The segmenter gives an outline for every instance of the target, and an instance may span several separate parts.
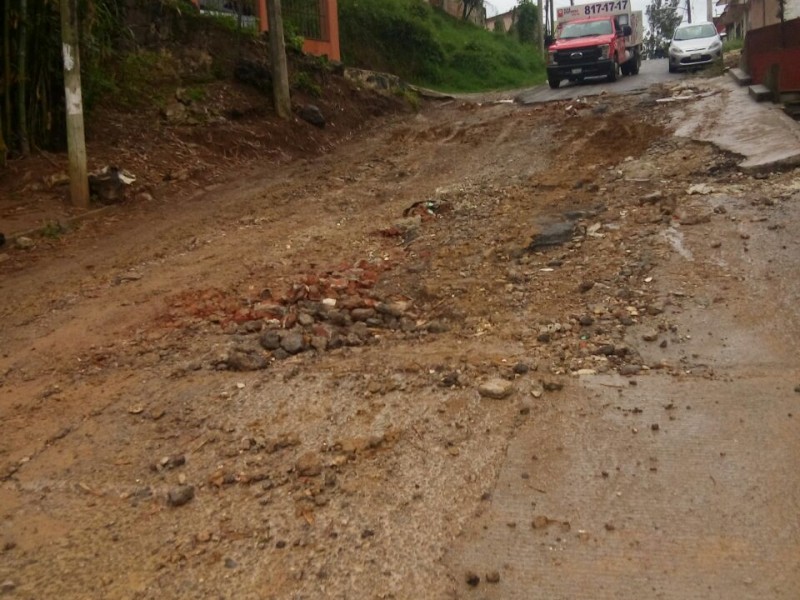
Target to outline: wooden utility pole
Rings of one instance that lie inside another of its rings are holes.
[[[71,201],[75,205],[84,209],[89,207],[89,193],[82,99],[78,35],[78,21],[77,0],[61,0],[62,48],[66,105],[66,117]]]
[[[273,85],[273,96],[276,113],[280,118],[287,119],[291,116],[291,105],[288,78],[288,71],[285,48],[284,34],[282,20],[280,0],[267,0],[267,6]]]
[[[544,16],[543,13],[543,0],[538,0],[537,7],[537,41],[540,55],[543,55],[545,50],[544,44],[543,21]]]

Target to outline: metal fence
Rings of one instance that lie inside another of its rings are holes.
[[[295,33],[307,39],[326,41],[328,36],[325,25],[326,21],[324,11],[327,4],[321,0],[282,0],[282,14],[284,23],[291,26]]]

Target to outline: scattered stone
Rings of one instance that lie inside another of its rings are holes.
[[[632,376],[639,375],[641,368],[637,365],[623,365],[619,370],[620,375],[627,377]]]
[[[302,107],[299,113],[300,118],[313,125],[319,128],[324,128],[326,124],[326,120],[320,109],[314,105],[309,104]]]
[[[658,339],[659,334],[657,330],[647,330],[642,335],[642,339],[645,341],[652,342]]]
[[[796,393],[800,393],[800,384],[795,386],[794,390]]]
[[[262,347],[267,350],[272,351],[280,348],[280,335],[278,330],[271,329],[266,331],[260,336],[259,341]]]
[[[24,249],[29,249],[33,248],[35,244],[32,239],[26,236],[20,236],[15,239],[15,244],[17,248]]]
[[[9,594],[13,592],[16,588],[16,583],[12,580],[8,579],[3,581],[0,585],[0,593]]]
[[[615,346],[612,344],[605,344],[598,347],[595,352],[596,354],[601,355],[609,356],[615,354]]]
[[[651,430],[654,431],[659,431],[660,429],[660,425],[657,423],[653,423],[651,426]]]
[[[168,493],[168,503],[170,506],[177,507],[185,505],[193,499],[195,495],[195,490],[194,486],[188,485],[182,485],[170,489]]]
[[[593,325],[594,323],[594,318],[588,315],[584,315],[579,318],[579,322],[581,326],[587,327]]]
[[[658,201],[662,199],[663,195],[661,191],[655,191],[644,196],[640,198],[640,204],[644,205],[645,204],[654,204],[658,202]]]
[[[543,382],[542,386],[545,391],[550,392],[559,391],[563,389],[563,384],[559,382]]]
[[[527,363],[518,362],[513,368],[513,372],[518,375],[522,375],[526,374],[530,371],[530,367]]]
[[[305,342],[303,334],[298,331],[290,331],[283,336],[280,342],[281,348],[290,354],[296,354],[302,351],[305,347]]]
[[[238,564],[234,559],[230,558],[226,558],[225,561],[225,567],[229,569],[233,569],[237,567],[239,565]]]
[[[446,323],[439,320],[433,320],[427,324],[426,329],[429,333],[433,334],[437,334],[446,333],[449,329]]]
[[[486,580],[488,583],[492,583],[494,584],[499,583],[500,579],[500,575],[498,571],[492,571],[486,574]]]
[[[453,387],[459,385],[460,381],[459,379],[460,377],[458,372],[454,371],[452,372],[446,373],[442,379],[442,387]]]
[[[159,463],[161,468],[168,470],[171,470],[178,467],[183,466],[186,462],[185,456],[182,453],[177,455],[167,456],[162,458]]]
[[[251,371],[263,369],[267,367],[268,363],[266,359],[261,353],[254,349],[244,348],[235,348],[230,351],[226,361],[228,368],[237,371]]]
[[[686,192],[690,195],[707,195],[715,192],[714,188],[707,184],[701,183],[690,186]]]
[[[546,332],[544,333],[540,333],[537,337],[537,341],[541,342],[542,343],[549,343],[551,340],[551,334]]]
[[[322,462],[319,456],[313,452],[307,452],[298,458],[295,465],[295,469],[298,475],[304,477],[314,477],[320,475],[322,472]]]
[[[595,286],[595,282],[593,281],[588,281],[588,280],[580,283],[578,287],[578,292],[583,293],[587,292],[590,290]]]
[[[563,244],[571,240],[574,234],[574,224],[569,222],[555,222],[543,226],[542,231],[533,237],[532,241],[527,248],[527,252],[534,252]]]
[[[478,586],[480,582],[480,576],[476,573],[472,571],[467,571],[465,575],[465,579],[467,584],[472,587]]]
[[[510,396],[514,390],[513,382],[498,378],[496,378],[485,382],[479,386],[478,391],[482,397],[494,399],[504,399]]]
[[[609,522],[610,523],[605,523],[604,527],[606,531],[615,531],[616,528],[614,524]]]

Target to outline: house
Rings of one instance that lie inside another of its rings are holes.
[[[800,0],[783,0],[783,21],[779,15],[780,4],[778,0],[729,0],[722,15],[714,21],[722,23],[731,37],[739,37],[744,34],[744,45],[742,53],[741,66],[749,75],[753,84],[763,84],[770,88],[776,97],[782,97],[788,94],[800,94]]]
[[[510,11],[486,18],[486,28],[493,32],[495,30],[500,26],[502,27],[502,31],[507,32],[512,28],[516,21],[516,9],[512,8]],[[503,24],[498,26],[498,23]]]
[[[432,6],[436,7],[453,16],[461,19],[463,15],[463,4],[462,0],[427,0]],[[486,12],[485,7],[482,6],[478,9],[473,10],[468,19],[475,24],[482,25],[486,22]]]
[[[341,60],[339,37],[338,12],[337,0],[282,0],[281,4],[283,21],[292,23],[297,31],[304,39],[303,51],[310,55],[326,56],[331,60],[337,61]],[[195,5],[210,12],[224,14],[231,13],[236,14],[229,2],[222,0],[191,0]],[[245,15],[263,32],[268,30],[268,24],[266,0],[255,0],[254,15]]]

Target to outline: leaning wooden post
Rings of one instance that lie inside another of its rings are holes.
[[[71,201],[75,205],[84,209],[89,207],[89,192],[81,86],[77,14],[77,0],[61,0],[62,52],[63,57],[66,106],[66,117]]]
[[[271,59],[273,82],[273,95],[276,113],[280,118],[287,119],[291,116],[291,107],[285,46],[280,0],[267,0],[268,20]]]

